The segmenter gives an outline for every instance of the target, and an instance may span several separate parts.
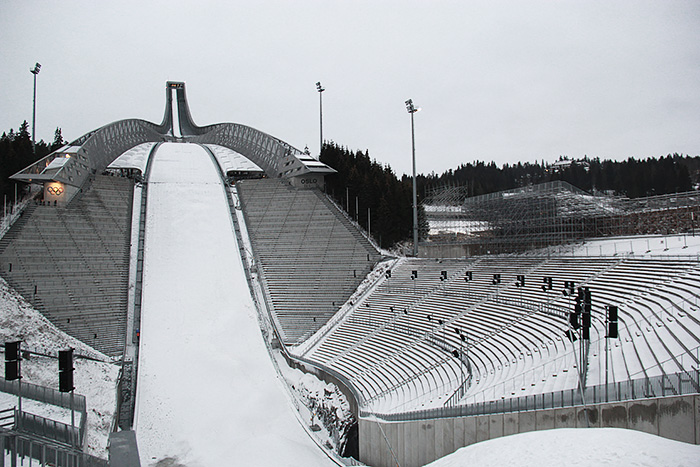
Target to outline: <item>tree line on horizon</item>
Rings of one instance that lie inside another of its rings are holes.
[[[68,143],[63,139],[61,128],[56,128],[53,142],[49,144],[42,140],[35,143],[35,151],[32,150],[32,142],[28,122],[24,120],[17,131],[11,129],[0,136],[0,198],[5,199],[9,202],[14,201],[15,183],[9,177]],[[22,184],[18,182],[18,194]]]
[[[429,191],[448,186],[462,186],[471,197],[561,179],[588,192],[601,192],[633,198],[688,191],[700,188],[700,158],[673,153],[663,157],[651,157],[644,159],[629,158],[623,161],[584,157],[578,161],[562,157],[557,164],[531,163],[504,164],[499,167],[493,162],[478,161],[464,164],[439,174],[418,174],[417,181],[419,203]],[[337,173],[326,177],[326,191],[364,228],[369,231],[382,247],[391,247],[412,237],[412,178],[406,174],[399,178],[388,164],[382,164],[370,157],[369,151],[351,150],[332,142],[323,144],[320,160],[335,169]],[[26,119],[15,132],[12,128],[0,136],[0,196],[7,197],[8,202],[14,198],[15,183],[10,176],[66,144],[60,128],[56,128],[53,142],[49,144],[41,140],[36,143],[36,151],[32,151],[31,136]],[[419,210],[419,228],[422,234],[426,228],[422,210]]]
[[[450,186],[462,186],[470,197],[542,183],[562,180],[586,191],[634,198],[682,192],[700,189],[700,158],[673,153],[666,156],[641,159],[632,158],[622,161],[586,157],[576,160],[563,157],[555,164],[537,163],[497,164],[479,161],[464,164],[440,174],[417,174],[418,203],[432,190]],[[333,142],[324,143],[319,159],[338,172],[326,177],[326,191],[385,248],[412,238],[412,177],[405,175],[399,178],[388,164],[382,164],[370,158],[369,151],[352,151]],[[421,209],[419,215],[419,229],[423,234],[425,227]]]
[[[418,186],[424,189],[433,189],[445,186],[464,186],[470,197],[542,183],[562,180],[591,193],[603,193],[634,198],[690,191],[698,188],[700,181],[700,156],[691,157],[675,153],[660,157],[651,157],[644,159],[629,158],[622,161],[586,157],[574,160],[562,157],[555,164],[537,163],[529,163],[505,164],[499,167],[493,162],[488,163],[479,161],[460,165],[441,174],[417,175]]]

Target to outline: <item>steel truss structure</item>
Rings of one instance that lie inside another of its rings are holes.
[[[200,127],[195,124],[191,116],[185,90],[185,83],[168,81],[166,85],[166,104],[163,121],[158,125],[141,119],[127,119],[111,123],[88,133],[13,175],[11,179],[27,182],[55,181],[81,188],[95,175],[102,173],[110,163],[127,150],[139,144],[148,142],[187,141],[197,143],[222,145],[242,154],[263,169],[270,178],[282,177],[287,178],[310,174],[328,174],[336,171],[285,142],[261,131],[244,125],[232,123],[222,123]],[[66,159],[58,170],[47,173],[46,169],[58,156]],[[176,136],[173,125],[179,125],[180,136]],[[174,109],[178,116],[176,123],[173,115]]]
[[[469,254],[510,253],[570,243],[589,238],[636,235],[695,233],[700,215],[700,192],[696,191],[633,199],[590,194],[562,181],[556,181],[468,198],[464,187],[450,187],[433,193],[422,202],[423,209],[430,228],[428,236],[422,239],[422,245],[463,245]]]

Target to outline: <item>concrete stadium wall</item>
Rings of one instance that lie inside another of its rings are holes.
[[[401,467],[418,467],[451,453],[462,447],[494,438],[531,431],[559,428],[586,428],[586,417],[584,410],[588,411],[590,427],[613,427],[631,429],[658,435],[666,438],[700,445],[700,395],[683,396],[590,405],[585,410],[584,406],[526,412],[400,422],[386,422],[369,418],[359,418],[359,429],[360,461],[372,467],[388,467],[396,465],[395,457]]]

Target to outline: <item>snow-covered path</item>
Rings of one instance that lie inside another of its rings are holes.
[[[192,467],[243,465],[290,465],[308,466],[333,464],[310,438],[299,423],[269,357],[261,335],[239,256],[222,185],[210,156],[198,145],[170,142],[161,146],[155,155],[149,181],[143,299],[135,426],[142,466],[150,466],[168,458],[161,465],[181,465]]]

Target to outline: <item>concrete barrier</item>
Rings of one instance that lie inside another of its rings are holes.
[[[662,398],[628,401],[544,410],[461,417],[395,422],[388,422],[372,418],[359,418],[360,461],[374,467],[394,467],[397,461],[403,467],[419,467],[451,453],[460,448],[481,441],[523,432],[561,428],[610,427],[638,430],[671,439],[694,444],[700,444],[700,394]]]

